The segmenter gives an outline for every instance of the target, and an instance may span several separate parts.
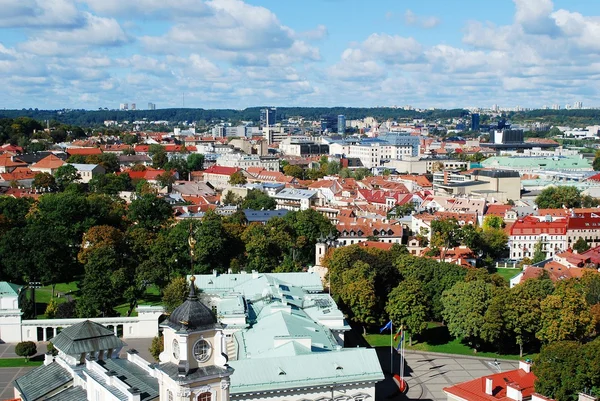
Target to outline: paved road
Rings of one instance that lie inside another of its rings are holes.
[[[12,384],[13,380],[23,375],[27,372],[33,368],[24,367],[22,368],[0,368],[0,400],[12,399],[14,394],[14,390]]]
[[[386,380],[378,385],[376,397],[380,400],[392,399],[403,400],[421,400],[446,401],[447,397],[442,388],[483,376],[500,372],[493,365],[494,360],[489,358],[472,357],[422,352],[410,352],[406,351],[405,378],[409,386],[409,392],[405,395],[392,396],[397,389],[392,382],[390,374],[386,372]],[[390,357],[389,348],[378,349],[378,353],[383,370],[389,373]],[[498,368],[502,371],[518,368],[518,362],[500,360]],[[398,355],[395,355],[394,364],[394,373],[398,373],[400,360]]]

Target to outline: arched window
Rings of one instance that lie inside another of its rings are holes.
[[[197,396],[197,401],[211,401],[211,398],[212,396],[210,392],[204,392]]]
[[[172,401],[174,400],[173,393],[171,390],[167,390],[167,401]]]

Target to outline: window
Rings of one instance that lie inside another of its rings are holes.
[[[180,355],[180,349],[178,341],[175,339],[174,338],[172,345],[173,355],[175,359],[179,359]]]
[[[197,361],[202,362],[206,362],[210,358],[211,352],[211,345],[206,340],[202,339],[197,341],[194,345],[193,350],[194,357]]]
[[[167,390],[167,401],[173,401],[174,397],[173,396],[173,392],[171,390]]]
[[[197,397],[197,401],[211,401],[211,398],[212,396],[210,392],[205,392],[203,393],[202,393]]]

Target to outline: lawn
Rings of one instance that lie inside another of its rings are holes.
[[[510,279],[517,275],[517,274],[521,272],[521,269],[511,268],[497,268],[495,272],[501,276],[509,283]]]
[[[55,301],[59,304],[67,301],[67,296],[75,300],[79,296],[78,281],[71,281],[73,282],[55,284]],[[45,312],[46,308],[52,297],[52,286],[45,286],[35,290],[37,315],[37,319],[46,319]],[[146,290],[142,298],[138,302],[139,305],[161,305],[162,301],[159,288],[154,285],[149,285]],[[122,316],[126,316],[129,309],[129,303],[125,302],[115,307],[115,310]],[[131,316],[137,316],[137,311],[134,309]],[[29,289],[27,294],[30,294]]]
[[[0,368],[21,367],[35,367],[43,365],[43,360],[32,360],[34,359],[28,361],[24,358],[4,358],[0,360]]]
[[[430,323],[428,328],[420,338],[413,338],[412,346],[408,346],[408,337],[405,343],[406,349],[429,352],[435,352],[484,357],[502,359],[518,360],[521,359],[518,354],[499,354],[495,352],[485,351],[479,351],[475,353],[470,346],[462,343],[460,339],[453,339],[448,332],[447,327],[436,323]],[[390,334],[368,334],[364,336],[367,342],[373,347],[390,347]],[[394,341],[393,344],[397,348],[398,341]],[[525,355],[530,359],[533,355]]]

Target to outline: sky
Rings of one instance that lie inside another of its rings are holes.
[[[600,107],[600,0],[589,0],[209,0],[0,0],[0,109],[118,108],[120,103],[134,103],[142,110],[151,102],[158,108],[187,107],[242,109],[257,106],[344,106],[363,107],[411,105],[418,108],[499,107],[532,107],[572,104],[580,100],[585,107]]]

